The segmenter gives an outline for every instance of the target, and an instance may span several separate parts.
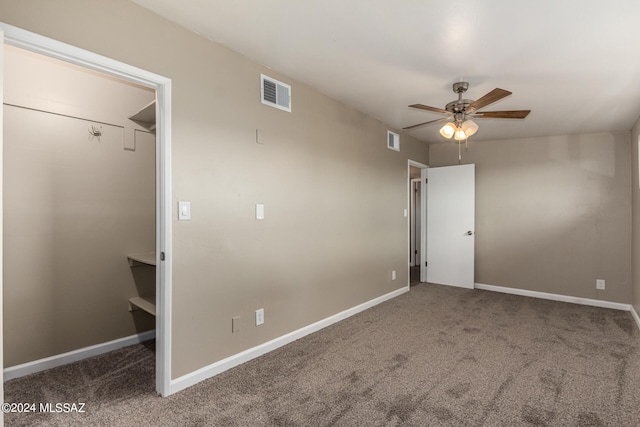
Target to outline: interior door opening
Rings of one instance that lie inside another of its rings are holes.
[[[417,179],[411,179],[410,218],[410,250],[409,254],[410,270],[410,284],[414,285],[420,282],[421,232],[420,212],[421,202],[421,181],[418,177]]]
[[[419,218],[420,218],[420,204],[421,196],[420,198],[421,186],[420,179],[411,179],[411,208],[410,212],[411,230],[411,237],[410,266],[419,266],[420,262],[420,236],[421,230]]]
[[[137,335],[141,341],[154,336],[155,322],[155,223],[156,212],[155,199],[156,140],[152,124],[142,125],[127,118],[145,105],[154,105],[151,120],[155,121],[155,91],[14,47],[5,47],[4,148],[3,195],[4,217],[4,314],[5,366],[11,374],[26,372],[10,368],[106,342]],[[36,306],[39,316],[23,316]],[[123,295],[131,295],[129,306],[121,300]],[[146,259],[138,254],[149,254]]]
[[[409,217],[408,236],[409,246],[408,251],[409,273],[409,282],[410,286],[414,286],[424,281],[424,265],[426,230],[425,214],[426,198],[423,196],[426,189],[422,184],[423,180],[422,175],[427,166],[418,162],[408,160],[408,207]]]
[[[36,204],[43,204],[54,213],[51,220],[56,226],[39,221],[38,210],[22,202],[23,211],[16,214],[14,220],[25,212],[30,212],[33,227],[23,225],[22,232],[45,235],[46,244],[38,245],[23,238],[34,256],[54,255],[44,265],[32,264],[40,278],[48,276],[61,266],[73,264],[73,252],[77,258],[96,250],[95,259],[102,261],[97,252],[108,246],[95,232],[101,229],[117,232],[117,210],[98,210],[102,215],[83,222],[72,216],[78,213],[96,211],[91,205],[94,201],[111,197],[132,200],[124,186],[138,186],[127,175],[128,166],[135,164],[133,152],[146,153],[142,168],[148,172],[142,180],[150,193],[145,195],[152,203],[143,209],[133,208],[123,214],[127,220],[138,215],[139,210],[151,209],[146,225],[132,234],[147,236],[144,244],[127,244],[106,257],[111,262],[125,265],[129,276],[147,276],[148,282],[144,291],[135,280],[115,298],[111,296],[99,302],[87,302],[91,286],[77,290],[79,312],[86,316],[82,319],[65,318],[57,324],[57,328],[85,326],[90,316],[103,316],[109,302],[119,304],[116,323],[134,325],[134,338],[145,339],[156,335],[155,376],[156,391],[163,396],[171,395],[170,350],[171,239],[170,136],[171,110],[171,81],[161,76],[4,24],[0,22],[0,42],[4,56],[9,49],[22,49],[29,55],[43,54],[46,61],[61,60],[69,67],[81,68],[86,75],[104,74],[103,78],[112,84],[116,81],[147,95],[156,104],[146,110],[156,117],[155,136],[150,128],[130,126],[139,117],[133,117],[123,125],[114,112],[99,114],[90,109],[84,113],[73,111],[78,104],[52,101],[60,96],[60,87],[53,85],[47,87],[39,105],[23,105],[9,101],[16,96],[14,84],[6,82],[8,60],[4,59],[0,80],[3,119],[0,123],[0,146],[5,161],[0,166],[4,180],[2,187],[2,201],[15,197],[27,196]],[[26,132],[43,147],[54,137],[60,141],[83,140],[60,157],[63,163],[53,166],[50,159],[37,149],[25,154],[30,160],[20,164],[33,172],[42,172],[28,190],[12,190],[6,187],[12,171],[7,169],[7,150],[13,149],[8,142],[16,128],[9,128],[8,115],[20,116],[21,132]],[[48,340],[58,340],[58,345],[78,348],[58,356],[75,358],[114,345],[118,345],[131,337],[113,339],[113,331],[105,333],[97,328],[86,327],[79,341],[71,343],[47,335]],[[85,166],[85,170],[71,170],[83,161],[75,162],[84,152],[87,165],[116,145],[120,155],[126,157],[123,163],[101,171]],[[49,302],[35,291],[29,293],[19,286],[20,298],[38,297],[40,311],[34,311],[32,305],[26,314],[44,316],[60,309],[55,301],[58,295],[55,289],[46,291]],[[100,189],[95,199],[56,200],[57,189],[75,188],[84,195],[91,194],[90,183],[105,185],[117,183],[116,188]],[[62,275],[60,293],[75,298],[65,287],[70,281],[91,277],[86,271],[92,262],[77,262],[71,271]],[[134,297],[156,295],[155,319],[142,310],[128,311],[137,307]],[[20,365],[38,372],[45,365],[58,362],[56,357],[48,357],[43,354],[29,355],[37,361]],[[64,227],[77,228],[91,239],[74,238],[59,232]],[[50,243],[56,241],[73,246],[80,246],[80,250],[52,251]],[[2,312],[3,323],[2,346],[7,350],[7,309]],[[7,279],[2,278],[0,291],[6,303],[7,293],[12,292]],[[13,249],[7,247],[8,227],[3,227],[2,235],[4,254]],[[12,206],[5,203],[1,212],[6,220]],[[137,107],[122,113],[130,116],[145,105],[137,103]],[[136,266],[140,263],[146,266],[146,274]],[[142,324],[150,328],[137,335]],[[1,267],[6,270],[9,265],[3,258]],[[106,99],[114,95],[107,89]],[[3,366],[12,365],[5,358]],[[77,80],[70,85],[80,85]],[[136,259],[141,254],[147,257]]]

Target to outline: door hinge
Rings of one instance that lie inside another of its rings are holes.
[[[425,181],[426,184],[428,184],[428,178],[426,178]]]
[[[428,266],[428,262],[425,262],[425,267]]]
[[[163,261],[165,260],[165,254],[166,253],[162,252],[160,254],[160,260]]]
[[[418,254],[418,250],[416,248],[415,253],[416,254]]]

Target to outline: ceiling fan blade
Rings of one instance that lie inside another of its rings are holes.
[[[421,104],[413,104],[408,107],[420,109],[428,111],[437,112],[445,114],[450,114],[450,112],[444,109],[428,106]]]
[[[436,123],[439,122],[445,121],[449,119],[447,116],[446,118],[442,118],[425,122],[418,124],[402,128],[404,129],[402,130],[408,130],[423,126]]]
[[[471,104],[470,104],[468,108],[474,111],[480,109],[501,99],[512,94],[513,93],[500,88],[496,88],[485,95]]]
[[[510,111],[500,111],[478,112],[474,113],[474,117],[483,118],[497,118],[520,119],[524,119],[532,110],[512,110]]]

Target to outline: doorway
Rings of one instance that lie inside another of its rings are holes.
[[[0,22],[0,42],[4,48],[5,44],[56,59],[138,85],[148,88],[156,93],[156,105],[154,109],[156,114],[155,181],[155,252],[151,262],[156,264],[155,284],[156,306],[155,331],[156,339],[156,391],[163,396],[171,395],[170,362],[170,348],[171,344],[170,327],[171,263],[171,202],[170,175],[171,170],[170,151],[170,134],[171,112],[170,108],[171,90],[171,80],[122,63],[4,24]],[[0,120],[0,151],[4,152],[4,123]],[[92,133],[89,128],[89,137],[101,137],[101,130],[97,124]],[[0,69],[0,87],[4,88],[4,76]],[[0,117],[4,117],[4,97],[0,109]],[[0,281],[0,296],[4,291],[4,286]],[[5,173],[0,162],[0,174]],[[5,190],[3,183],[2,190],[3,199]]]
[[[415,267],[419,267],[420,263],[420,258],[421,226],[419,218],[420,218],[421,196],[421,181],[419,178],[411,179],[411,199],[410,220],[411,224],[410,226],[411,230],[410,253],[410,266]]]
[[[422,183],[423,170],[426,170],[427,166],[421,163],[410,160],[408,160],[408,208],[409,214],[408,237],[409,245],[408,252],[409,274],[409,282],[410,286],[414,286],[424,281],[424,265],[426,258],[426,197],[425,197],[426,188]]]

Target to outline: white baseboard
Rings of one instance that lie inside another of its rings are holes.
[[[410,287],[407,286],[341,312],[302,328],[282,336],[219,361],[178,378],[171,380],[170,394],[178,392],[209,378],[213,377],[227,370],[281,347],[305,336],[313,333],[365,310],[409,291]]]
[[[600,300],[569,296],[557,294],[528,290],[490,285],[476,283],[474,288],[478,289],[518,295],[537,298],[584,305],[627,311],[631,310],[631,305]]]
[[[127,346],[137,344],[155,338],[155,330],[151,330],[142,333],[91,346],[49,357],[18,365],[3,369],[3,376],[5,381],[64,365],[90,357],[98,355],[122,348]]]
[[[640,329],[640,318],[632,304],[630,310],[633,317],[639,329]]]

